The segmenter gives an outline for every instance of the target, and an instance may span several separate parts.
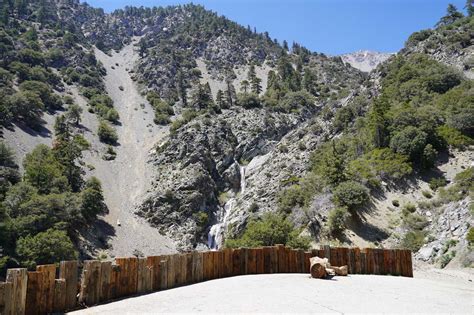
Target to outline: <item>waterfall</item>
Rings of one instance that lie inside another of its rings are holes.
[[[240,174],[240,180],[241,178],[240,185],[240,190],[241,194],[243,194],[245,190],[246,186],[246,181],[245,176],[246,166],[239,166]]]
[[[211,226],[210,231],[209,229],[207,244],[209,248],[213,250],[217,250],[223,243],[223,239],[225,228],[227,225],[227,221],[229,216],[232,212],[233,208],[237,201],[235,197],[231,197],[225,204],[223,208],[219,213],[217,217],[217,223]],[[245,166],[239,166],[240,176],[240,191],[242,194],[245,190],[246,183],[245,176]]]

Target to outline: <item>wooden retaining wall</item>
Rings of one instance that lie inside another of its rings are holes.
[[[271,247],[228,249],[218,251],[196,252],[139,258],[135,257],[123,258],[116,258],[114,262],[91,260],[83,262],[81,276],[79,277],[80,267],[78,261],[64,261],[59,264],[59,269],[55,264],[38,266],[34,272],[23,269],[8,269],[6,282],[0,282],[0,315],[44,314],[65,311],[93,305],[120,298],[163,290],[219,278],[251,274],[292,273],[309,273],[309,259],[314,256],[327,257],[331,264],[337,266],[347,265],[350,274],[369,274],[413,277],[413,272],[411,251],[396,249],[366,249],[323,246],[312,251],[294,250],[281,245]]]

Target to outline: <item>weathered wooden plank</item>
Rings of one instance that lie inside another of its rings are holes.
[[[361,272],[359,273],[363,274],[367,274],[367,260],[366,253],[365,249],[362,249],[360,253],[360,258]]]
[[[218,279],[219,277],[219,251],[213,251],[213,257],[212,259],[213,263],[212,267],[213,271],[212,270],[213,278],[214,279]]]
[[[36,267],[36,271],[45,273],[45,277],[43,278],[44,284],[43,283],[44,294],[42,297],[42,302],[45,306],[46,313],[50,313],[53,311],[54,297],[55,284],[56,270],[56,264],[49,264],[47,265],[39,265]]]
[[[400,249],[396,249],[395,252],[395,274],[398,276],[402,275],[401,274],[401,251]]]
[[[287,273],[288,271],[288,257],[287,252],[284,245],[280,244],[278,246],[277,244],[278,260],[278,272],[281,273]]]
[[[55,279],[54,293],[53,306],[53,312],[57,313],[61,313],[65,312],[66,308],[66,292],[67,294],[66,285],[66,280],[64,279]]]
[[[176,254],[172,254],[174,255],[168,255],[167,264],[167,288],[174,288],[176,285],[176,276],[175,278],[176,272],[175,273],[176,265]]]
[[[310,258],[312,257],[312,253],[311,251],[307,251],[305,252],[304,253],[304,273],[309,273],[310,271]]]
[[[407,250],[407,262],[408,266],[407,273],[407,277],[413,277],[413,269],[412,254],[411,250]]]
[[[151,282],[150,286],[151,286],[150,292],[152,292],[160,290],[161,274],[160,263],[163,257],[159,256],[148,256],[146,259],[146,265],[149,270],[150,268],[151,276]]]
[[[256,273],[259,274],[263,274],[264,272],[264,261],[263,248],[257,248],[256,251]]]
[[[297,271],[297,253],[295,250],[291,249],[288,252],[288,256],[289,272],[292,273],[296,273]]]
[[[183,254],[178,254],[176,257],[176,273],[175,278],[176,286],[181,286],[185,284],[186,274],[186,256]]]
[[[278,273],[278,250],[276,246],[272,246],[270,251],[271,263],[271,272],[274,273]]]
[[[349,274],[353,274],[354,272],[354,253],[353,248],[348,248],[347,251],[347,258],[348,272]]]
[[[81,283],[79,299],[79,303],[84,303],[89,306],[97,304],[100,300],[100,269],[101,265],[100,261],[94,260],[89,260],[84,262],[83,271],[81,279]]]
[[[185,277],[186,284],[190,284],[194,283],[194,273],[193,275],[194,269],[193,267],[194,263],[194,257],[193,253],[187,253],[185,254],[186,258],[186,279]]]
[[[247,261],[248,259],[247,266],[247,274],[256,274],[256,249],[254,248],[249,248],[247,252]]]
[[[13,299],[12,294],[13,284],[9,282],[0,282],[0,314],[4,314],[7,315],[11,314],[12,306],[12,301]]]
[[[334,248],[330,248],[330,257],[329,259],[330,265],[335,266],[339,266],[338,255],[338,248],[336,247]]]
[[[368,248],[365,248],[366,264],[366,274],[373,274],[373,262],[374,264],[373,258],[373,254],[372,249]]]
[[[144,258],[138,258],[138,272],[137,293],[140,294],[146,293],[152,291],[153,275],[153,269],[147,266],[147,258],[142,257]]]
[[[408,271],[407,270],[407,259],[406,250],[401,250],[400,253],[400,257],[401,271],[401,275],[403,276],[407,276]]]
[[[264,273],[266,274],[270,274],[272,271],[272,261],[271,257],[272,253],[272,248],[269,246],[265,246],[263,247],[264,265]]]
[[[248,254],[248,249],[246,248],[241,248],[241,260],[240,258],[241,264],[240,271],[240,275],[245,275],[247,274]]]
[[[354,274],[360,274],[362,273],[361,268],[361,261],[360,252],[360,248],[353,248],[354,258]]]
[[[12,307],[11,311],[15,314],[24,314],[26,305],[27,283],[27,269],[23,268],[17,268],[15,269],[8,269],[6,276],[6,282],[12,283]]]
[[[232,275],[235,276],[240,275],[241,269],[241,249],[233,249],[232,255],[233,265],[233,270]]]
[[[66,283],[66,310],[72,309],[76,306],[77,302],[78,286],[79,281],[78,278],[78,261],[61,261],[59,267],[59,278],[65,279]]]
[[[112,270],[112,262],[108,261],[103,261],[105,262],[101,262],[100,270],[99,289],[99,301],[102,302],[110,300],[110,295],[109,297],[111,280]]]
[[[26,314],[30,315],[42,314],[46,314],[46,306],[43,302],[44,298],[43,297],[45,293],[43,287],[47,274],[42,272],[35,271],[27,273],[28,281],[27,289],[25,310]],[[15,306],[10,310],[12,314],[25,314],[23,313],[19,313],[14,310],[16,306],[13,301],[12,306]]]
[[[210,257],[209,259],[210,253],[211,252],[207,251],[202,253],[203,257],[203,262],[202,260],[203,268],[203,281],[206,281],[210,279],[209,272],[209,263]]]
[[[203,281],[203,253],[201,252],[195,252],[194,254],[193,252],[194,258],[193,262],[193,266],[194,272],[193,270],[194,279],[193,279],[195,283],[198,283]]]
[[[119,284],[120,280],[121,266],[117,265],[116,261],[114,261],[111,266],[111,270],[110,279],[108,287],[108,293],[107,295],[109,299],[114,299],[119,297],[120,291],[120,286]]]
[[[227,277],[232,276],[233,269],[232,254],[232,249],[230,248],[226,248],[222,251],[224,251],[223,256],[224,254],[224,277]]]
[[[167,258],[166,256],[162,256],[162,260],[160,262],[160,286],[160,290],[164,290],[168,288],[168,269],[167,271],[168,265]]]

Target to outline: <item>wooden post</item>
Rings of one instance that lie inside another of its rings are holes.
[[[61,261],[59,268],[59,278],[65,279],[66,283],[66,310],[72,309],[76,306],[77,302],[78,284],[78,261]]]
[[[355,248],[353,249],[354,255],[354,262],[355,268],[354,273],[356,274],[360,274],[362,273],[361,269],[361,265],[360,248]]]
[[[93,305],[98,303],[100,299],[100,269],[101,265],[100,261],[94,260],[89,260],[84,262],[79,299],[79,303],[84,303],[89,306]]]
[[[278,246],[277,244],[278,260],[278,272],[281,273],[288,273],[288,257],[287,252],[284,245],[279,244]]]
[[[408,266],[407,273],[407,277],[413,277],[413,269],[412,254],[411,250],[407,250],[407,260]]]
[[[194,255],[193,264],[193,271],[194,279],[193,279],[195,283],[202,282],[203,280],[203,253],[201,252],[194,252],[193,255]]]
[[[12,292],[13,284],[9,282],[0,282],[0,314],[5,314],[7,315],[11,314],[12,306],[12,299],[13,301]]]
[[[140,294],[146,293],[152,291],[153,269],[147,266],[147,258],[138,258],[138,267],[137,278],[138,276],[137,285],[137,293]]]
[[[150,256],[146,258],[146,265],[151,271],[151,287],[150,292],[152,291],[156,291],[160,290],[161,275],[160,270],[160,266],[161,256]]]
[[[167,267],[168,269],[168,264],[167,260],[165,260],[161,260],[160,263],[160,286],[160,290],[164,290],[168,288],[168,272]],[[162,259],[165,257],[163,256],[162,256]]]
[[[12,297],[11,306],[12,304],[11,312],[14,314],[18,314],[22,315],[25,314],[26,303],[27,281],[27,269],[23,268],[19,268],[15,269],[8,269],[6,276],[6,282],[12,282]]]
[[[278,262],[278,250],[276,246],[272,246],[270,250],[271,268],[271,273],[278,273],[279,269],[278,268],[279,263]]]
[[[362,249],[360,253],[360,260],[361,270],[361,274],[367,274],[367,263],[366,250],[364,249]]]
[[[304,252],[304,273],[310,272],[310,259],[312,256],[312,252],[308,251],[306,252]]]
[[[235,276],[240,275],[241,267],[241,262],[240,264],[241,256],[241,249],[233,249],[232,255],[233,267],[233,271],[232,275]]]
[[[398,276],[402,275],[401,274],[401,251],[400,249],[396,249],[395,252],[395,274]]]
[[[47,265],[40,265],[36,267],[36,271],[44,273],[45,275],[43,279],[44,283],[43,284],[44,295],[42,297],[42,303],[45,307],[46,312],[50,314],[53,310],[55,285],[56,265],[54,264],[49,264]]]
[[[176,285],[175,271],[176,259],[175,260],[176,255],[174,254],[172,255],[168,255],[167,264],[167,288],[174,288]]]
[[[53,312],[57,313],[61,313],[65,312],[66,308],[66,292],[67,294],[66,285],[66,280],[64,279],[55,279],[54,293],[53,308]]]
[[[255,274],[256,272],[256,251],[258,251],[254,248],[249,248],[247,252],[247,257],[248,261],[247,266],[247,274]]]
[[[186,260],[186,278],[185,282],[186,284],[190,284],[194,283],[194,273],[193,275],[194,269],[193,267],[194,263],[194,257],[193,253],[187,253],[185,254]]]
[[[259,274],[263,274],[264,272],[264,261],[263,248],[257,248],[256,251],[256,273]]]
[[[241,248],[241,260],[240,275],[246,275],[247,273],[248,255],[248,249],[246,248]]]
[[[46,305],[44,303],[44,295],[46,294],[44,286],[45,280],[47,274],[42,272],[35,271],[33,272],[28,272],[28,282],[26,298],[26,305],[25,310],[27,315],[45,314],[47,313],[46,309]],[[17,314],[17,312],[13,311],[12,314]]]
[[[230,248],[225,248],[224,251],[224,276],[227,277],[232,276],[233,270],[232,253],[232,249]]]
[[[101,262],[100,270],[101,270],[100,274],[99,285],[99,302],[102,302],[110,300],[110,288],[112,272],[112,262],[108,261],[110,262]]]
[[[265,274],[269,274],[272,273],[272,268],[271,263],[272,265],[271,252],[271,247],[269,246],[265,246],[263,247],[264,265],[264,272]]]
[[[289,269],[288,267],[290,273],[296,273],[297,271],[297,262],[296,251],[292,249],[289,249],[288,254],[288,261]]]

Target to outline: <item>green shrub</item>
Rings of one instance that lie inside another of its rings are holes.
[[[429,181],[429,185],[431,190],[436,191],[438,188],[446,186],[448,182],[447,182],[446,178],[442,177],[436,177],[438,178],[433,178]]]
[[[194,212],[193,216],[195,220],[200,232],[203,232],[206,228],[209,223],[209,217],[207,213],[203,211],[200,211],[195,213]]]
[[[450,127],[446,125],[444,125],[437,128],[437,132],[440,137],[450,146],[460,149],[464,149],[468,146],[474,144],[474,140],[471,138],[463,134],[458,130],[454,128]]]
[[[349,210],[352,210],[363,205],[368,202],[369,198],[369,191],[366,187],[359,183],[354,181],[347,181],[343,182],[336,187],[333,192],[333,196],[334,200],[338,205],[348,207]]]
[[[22,265],[32,269],[38,264],[48,264],[57,263],[63,260],[73,260],[77,259],[78,255],[74,248],[73,244],[68,236],[65,232],[52,229],[37,234],[33,236],[28,235],[28,236],[18,239],[16,251]]]
[[[107,122],[103,121],[102,120],[99,124],[98,130],[98,134],[100,141],[109,144],[116,144],[118,137],[116,132],[114,128],[110,126]]]
[[[469,246],[474,246],[474,227],[470,227],[467,234],[466,235],[466,239],[468,242]]]
[[[154,123],[158,125],[168,125],[170,122],[171,124],[171,119],[169,117],[167,113],[162,113],[156,112],[155,115],[154,119]]]
[[[291,245],[303,249],[309,249],[309,239],[300,237],[298,232],[288,220],[283,215],[272,213],[265,213],[261,219],[262,220],[251,220],[243,234],[240,238],[232,239],[227,239],[225,243],[226,247],[249,247],[272,246],[278,244]]]
[[[425,242],[425,236],[426,236],[425,232],[421,231],[408,231],[404,236],[401,241],[401,242],[400,246],[405,249],[408,249],[414,252],[418,251],[424,244]]]
[[[431,193],[429,191],[425,190],[423,190],[422,193],[425,198],[430,199],[433,197]]]
[[[402,209],[402,213],[403,215],[407,215],[415,212],[416,210],[416,206],[410,203],[406,204],[405,204]]]
[[[395,199],[393,200],[392,201],[392,205],[396,207],[399,207],[400,205],[399,201]]]
[[[421,230],[426,227],[429,223],[425,217],[418,214],[411,213],[406,215],[403,218],[403,222],[405,226],[412,230]]]
[[[328,225],[329,233],[335,236],[339,235],[345,230],[346,226],[346,221],[349,216],[349,213],[346,207],[338,207],[331,210],[328,215]]]

